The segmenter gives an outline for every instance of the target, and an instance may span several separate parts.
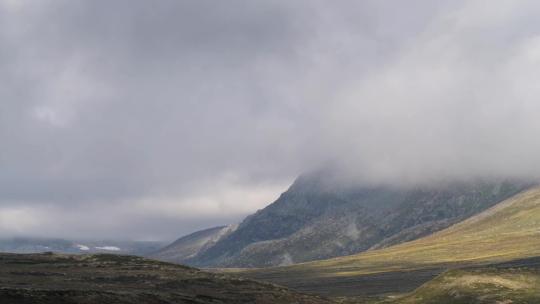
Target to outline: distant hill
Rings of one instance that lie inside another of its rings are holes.
[[[180,238],[171,244],[163,248],[156,252],[149,255],[150,258],[171,262],[179,263],[183,263],[194,257],[201,252],[209,248],[221,239],[227,236],[236,229],[236,225],[229,226],[224,226],[216,227],[196,232]]]
[[[164,246],[163,242],[140,241],[125,241],[103,240],[72,240],[49,238],[39,238],[17,237],[19,238],[0,239],[0,252],[21,253],[36,253],[45,252],[68,253],[109,253],[139,255],[146,255],[156,251]]]
[[[300,290],[337,295],[345,293],[364,294],[377,293],[383,285],[391,288],[384,288],[384,292],[401,292],[413,289],[448,268],[458,268],[495,263],[540,256],[540,186],[518,194],[477,215],[446,229],[420,239],[378,250],[374,250],[354,255],[284,267],[279,267],[246,271],[239,273],[244,276],[278,283],[296,288]],[[425,277],[410,284],[406,279],[408,272],[412,274],[413,281],[423,276]],[[365,278],[370,278],[370,285],[355,284]],[[404,289],[398,289],[402,286],[409,286]],[[350,286],[356,286],[354,290]]]
[[[302,294],[276,285],[235,278],[220,274],[207,273],[194,268],[154,261],[132,256],[112,255],[108,254],[90,255],[26,254],[0,254],[0,304],[57,304],[61,303],[106,304],[158,303],[162,304],[185,303],[259,304],[323,304],[331,302],[319,297]]]
[[[235,230],[204,246],[195,255],[185,254],[181,246],[171,246],[153,257],[173,262],[176,257],[182,257],[181,262],[200,267],[260,267],[286,265],[353,254],[372,249],[383,248],[422,237],[443,229],[474,215],[527,188],[531,184],[506,181],[483,181],[441,184],[429,187],[405,188],[382,186],[353,186],[337,183],[324,173],[319,172],[299,177],[290,188],[273,203],[245,219]],[[178,240],[176,244],[190,243],[197,234]],[[206,235],[204,231],[199,235]]]

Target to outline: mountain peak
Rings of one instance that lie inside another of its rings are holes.
[[[435,184],[428,186],[404,187],[377,185],[355,185],[351,183],[340,183],[335,171],[321,170],[299,176],[291,186],[275,202],[249,216],[235,228],[218,227],[198,232],[182,238],[153,257],[205,267],[254,267],[282,265],[353,254],[371,249],[381,248],[411,240],[433,233],[476,214],[529,187],[532,184],[499,179],[464,182],[455,181]]]

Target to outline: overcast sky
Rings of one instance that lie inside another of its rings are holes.
[[[45,1],[0,0],[0,237],[19,235],[80,238],[172,239],[198,229],[235,222],[276,199],[300,173],[330,164],[344,169],[343,176],[366,183],[425,183],[435,180],[500,176],[536,178],[540,175],[540,2],[535,0],[433,1],[233,0],[221,1],[63,0]]]

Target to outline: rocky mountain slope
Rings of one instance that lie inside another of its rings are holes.
[[[178,303],[202,304],[209,303],[232,303],[237,304],[246,303],[275,304],[284,303],[311,304],[322,304],[331,302],[322,298],[298,293],[276,285],[237,278],[232,278],[226,275],[209,273],[188,267],[149,260],[137,257],[105,254],[95,255],[20,254],[0,254],[0,304],[54,304],[67,303],[94,304],[114,304],[151,303],[157,304]]]
[[[365,295],[382,293],[411,291],[446,269],[464,268],[504,262],[540,256],[540,187],[536,187],[516,195],[477,215],[443,230],[420,239],[382,249],[374,250],[354,255],[288,266],[263,269],[245,270],[240,275],[262,280],[270,281],[291,287],[299,290],[317,292],[332,295]]]
[[[236,230],[201,250],[194,256],[177,261],[201,267],[258,267],[284,265],[354,254],[371,249],[381,248],[419,238],[440,230],[474,215],[527,188],[530,184],[505,181],[483,181],[439,184],[435,186],[419,188],[402,188],[382,186],[345,186],[330,181],[326,175],[319,173],[299,177],[279,199],[265,208],[246,218]],[[161,259],[173,261],[175,256],[182,255],[170,250],[155,256]]]

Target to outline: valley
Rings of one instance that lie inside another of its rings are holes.
[[[31,254],[0,254],[0,299],[5,303],[168,303],[352,303],[402,304],[417,303],[423,304],[450,303],[536,303],[540,296],[540,187],[531,187],[463,221],[442,230],[415,240],[379,249],[371,249],[358,254],[277,267],[251,268],[210,268],[205,270],[138,257],[113,254],[82,254],[74,255],[53,253]],[[215,241],[222,235],[231,234],[235,229],[220,227],[203,232],[202,237]],[[199,235],[195,235],[190,241],[179,244],[192,244],[191,249],[182,253],[186,256],[199,250]],[[165,248],[175,250],[178,243]]]
[[[540,141],[540,61],[540,1],[439,0],[381,1],[248,0],[208,1],[88,0],[0,1],[0,304],[540,304]]]

